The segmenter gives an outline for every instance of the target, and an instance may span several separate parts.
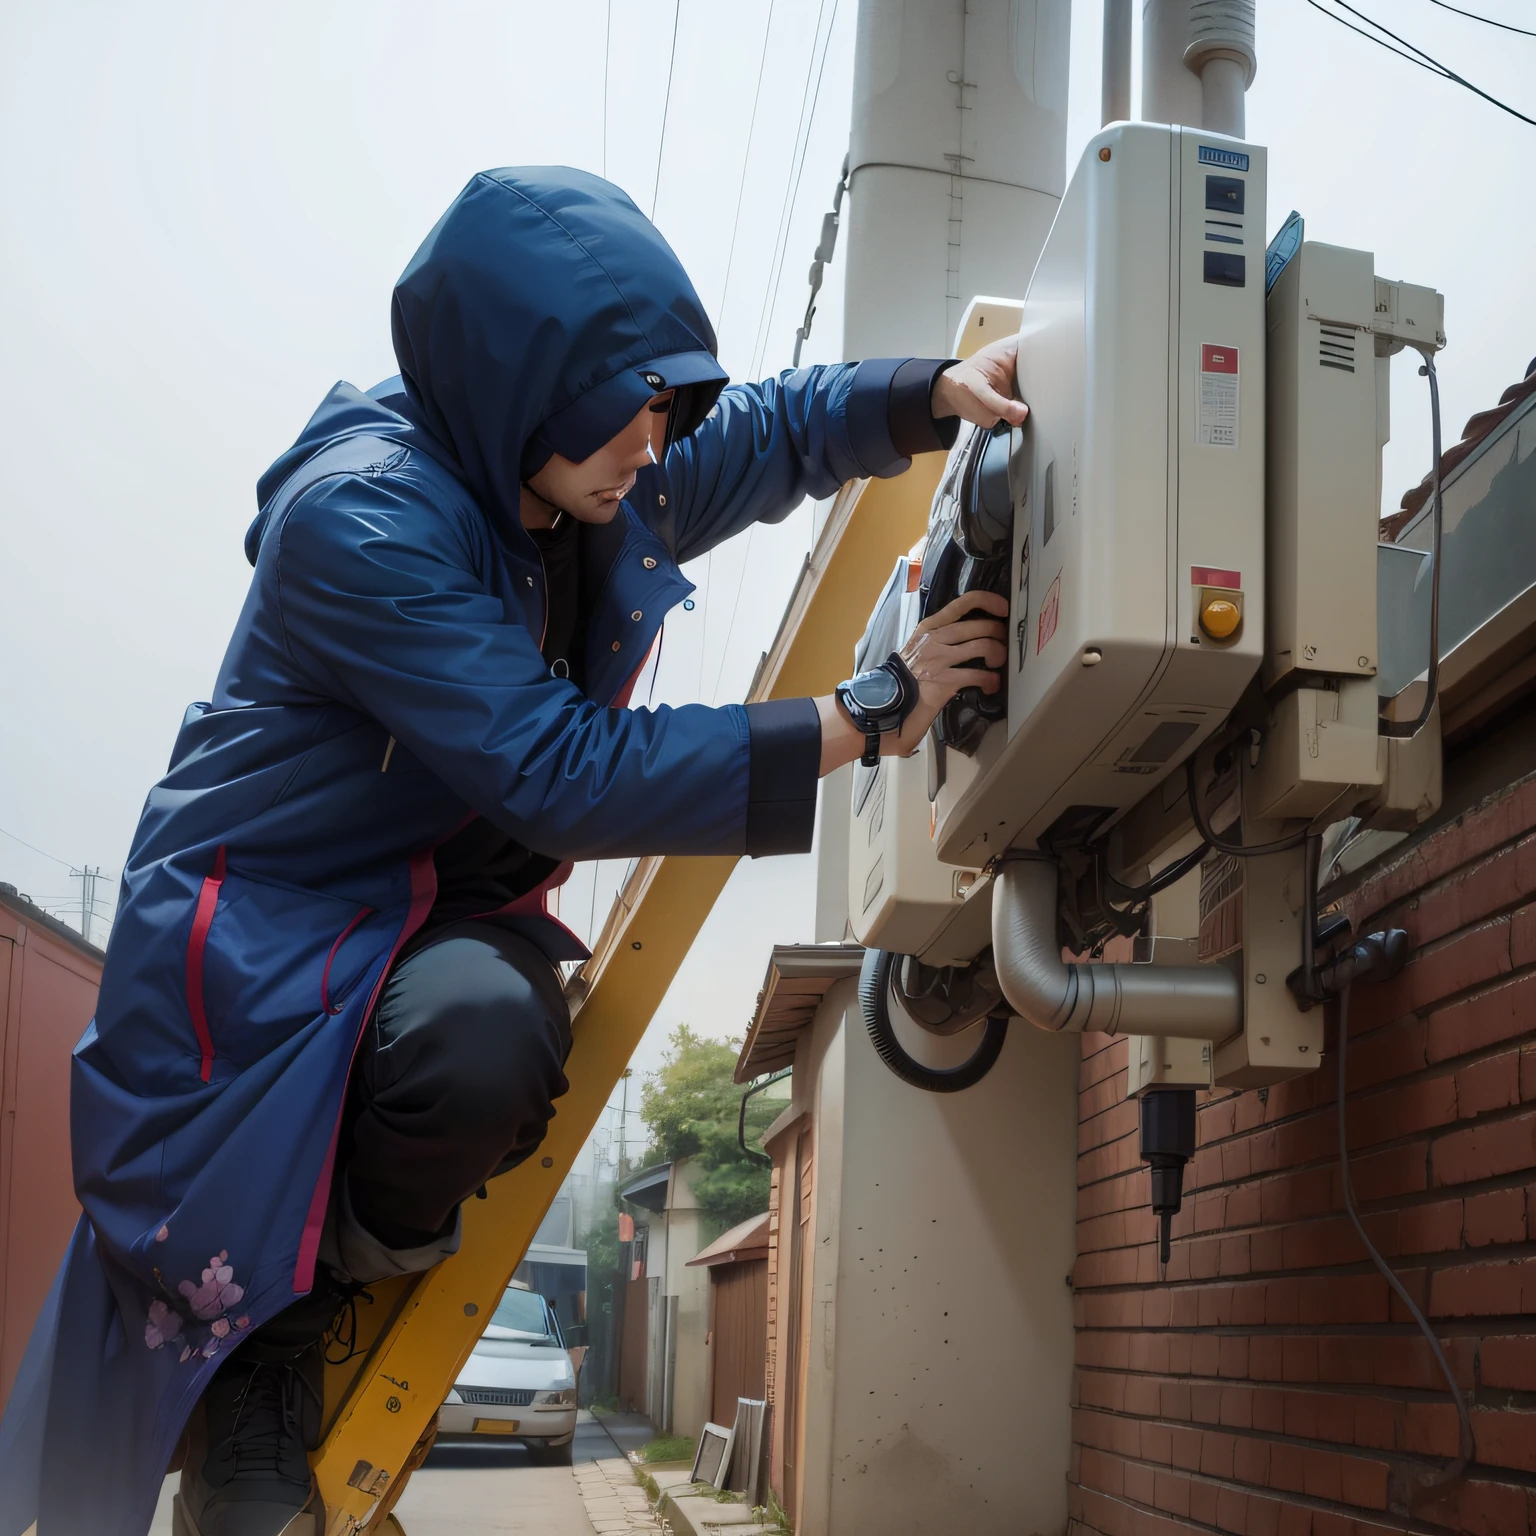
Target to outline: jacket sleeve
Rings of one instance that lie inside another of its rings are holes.
[[[754,523],[780,521],[807,497],[829,497],[848,479],[897,475],[909,467],[911,455],[950,447],[958,429],[958,418],[933,419],[930,403],[932,385],[949,360],[878,359],[852,364],[826,365],[788,371],[762,384],[729,386],[701,428],[672,447],[661,469],[649,472],[661,488],[655,526],[680,562],[692,559]]]
[[[273,567],[275,595],[288,655],[309,684],[377,721],[463,801],[539,853],[566,860],[658,854],[730,854],[796,851],[809,846],[821,746],[814,705],[805,700],[765,706],[604,709],[550,673],[534,641],[480,580],[473,533],[452,515],[433,507],[428,516],[410,489],[390,480],[347,477],[324,481],[299,498],[281,527]]]

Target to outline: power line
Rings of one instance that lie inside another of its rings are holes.
[[[1334,0],[1341,8],[1411,52],[1405,53],[1349,22],[1316,0],[1306,0],[1307,4],[1332,20],[1392,53],[1464,88],[1508,114],[1531,126],[1536,127],[1536,119],[1528,116],[1473,84],[1465,78],[1406,39],[1343,0]]]
[[[774,277],[772,298],[768,306],[767,321],[763,331],[762,355],[766,355],[768,336],[774,316],[787,253],[788,241],[806,161],[827,58],[836,21],[839,0],[833,0],[832,13],[817,72],[816,82],[794,179],[794,185],[784,230],[777,271]]]
[[[602,146],[601,161],[603,178],[607,178],[608,120],[610,85],[610,55],[612,16],[612,0],[607,0],[606,14],[604,58],[604,87],[602,129]]]
[[[67,868],[74,869],[72,861],[61,859],[1,827],[0,834],[8,838],[35,853]]]
[[[779,223],[754,342],[751,372],[756,377],[767,346],[767,336],[772,320],[772,301],[777,295],[777,273],[782,270],[782,264],[787,248],[787,235],[793,212],[793,197],[798,188],[796,155],[803,169],[804,152],[801,137],[808,146],[810,127],[807,117],[807,109],[811,99],[812,75],[816,67],[815,47],[820,35],[827,0],[821,0],[802,93],[802,98]],[[827,31],[827,44],[831,43],[831,27]],[[824,67],[826,50],[824,46],[821,61]],[[819,96],[820,77],[818,73],[816,83]],[[834,0],[833,21],[836,15],[836,0]]]
[[[1447,0],[1430,0],[1430,3],[1454,13],[1481,23],[1524,36],[1536,37],[1536,31],[1532,31],[1451,5]]]
[[[728,253],[727,265],[718,313],[720,326],[724,327],[726,306],[744,199],[746,177],[750,163],[750,155],[760,101],[776,0],[769,0],[763,38],[762,50],[738,189],[738,195]]]
[[[650,217],[654,223],[659,191],[659,184],[665,145],[670,103],[670,94],[673,78],[681,0],[674,0],[674,13],[668,73],[665,91],[663,119],[657,157]]]

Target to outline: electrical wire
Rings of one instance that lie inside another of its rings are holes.
[[[1110,875],[1105,874],[1105,884],[1116,899],[1133,904],[1147,900],[1176,883],[1194,870],[1211,850],[1210,843],[1203,840],[1198,846],[1169,865],[1142,885],[1133,887],[1125,885]]]
[[[762,50],[738,189],[738,195],[733,222],[721,299],[717,313],[720,329],[724,326],[726,308],[744,198],[746,178],[750,162],[750,155],[760,101],[776,0],[769,0],[763,38]]]
[[[838,0],[833,0],[832,23],[828,25],[821,53],[821,68],[817,70],[815,45],[822,35],[821,31],[827,0],[821,0],[807,68],[791,161],[768,280],[766,284],[755,339],[751,372],[755,378],[765,354],[784,261],[787,251],[788,235],[819,95],[820,86],[838,7]],[[812,72],[815,76],[815,91],[812,95]]]
[[[1460,1453],[1439,1477],[1422,1485],[1428,1488],[1443,1487],[1460,1478],[1475,1454],[1475,1439],[1467,1406],[1441,1345],[1417,1304],[1367,1235],[1357,1209],[1348,1159],[1346,1079],[1349,1015],[1351,989],[1347,984],[1339,995],[1337,1017],[1337,1073],[1336,1106],[1340,1176],[1345,1209],[1369,1259],[1407,1309],[1430,1348],[1458,1415],[1460,1430]]]
[[[41,856],[72,870],[74,867],[70,861],[62,859],[36,846],[3,828],[0,828],[0,834]]]
[[[670,106],[670,95],[674,73],[681,0],[674,0],[674,13],[668,72],[665,90],[663,118],[658,149],[650,213],[649,217],[654,222],[656,212],[660,178],[664,154]]]
[[[607,0],[606,14],[604,58],[604,96],[603,101],[601,165],[603,178],[607,178],[608,122],[610,87],[610,56],[613,0]]]
[[[1410,51],[1406,54],[1384,42],[1378,37],[1355,26],[1316,0],[1305,0],[1313,9],[1391,52],[1418,64],[1432,73],[1463,87],[1502,111],[1531,126],[1536,126],[1536,118],[1531,118],[1477,86],[1403,37],[1363,13],[1345,0],[1334,0],[1335,4]]]
[[[1536,37],[1536,32],[1509,24],[1484,15],[1465,10],[1450,4],[1445,0],[1430,0],[1431,4],[1478,22],[1523,36]]]
[[[1378,721],[1378,734],[1391,739],[1407,739],[1415,736],[1430,718],[1437,702],[1440,652],[1439,625],[1443,530],[1442,463],[1442,441],[1438,381],[1432,354],[1425,353],[1421,374],[1427,378],[1430,390],[1432,442],[1431,567],[1429,649],[1424,702],[1417,716],[1409,722]]]
[[[1229,843],[1212,830],[1198,785],[1196,754],[1189,759],[1186,769],[1188,802],[1195,827],[1210,848],[1233,857],[1254,857],[1286,852],[1302,845],[1309,834],[1307,829],[1268,843],[1249,845]]]

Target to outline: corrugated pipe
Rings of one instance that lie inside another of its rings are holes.
[[[1004,995],[1015,1013],[1041,1029],[1172,1036],[1222,1041],[1238,1033],[1242,1023],[1242,993],[1239,978],[1221,965],[1189,966],[1113,963],[1072,963],[1063,961],[1057,934],[1058,867],[1048,858],[1023,858],[1005,863],[994,880],[992,916],[993,960]]]

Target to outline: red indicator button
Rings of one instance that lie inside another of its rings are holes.
[[[1191,585],[1238,589],[1242,587],[1241,573],[1236,570],[1195,566],[1191,568]]]

